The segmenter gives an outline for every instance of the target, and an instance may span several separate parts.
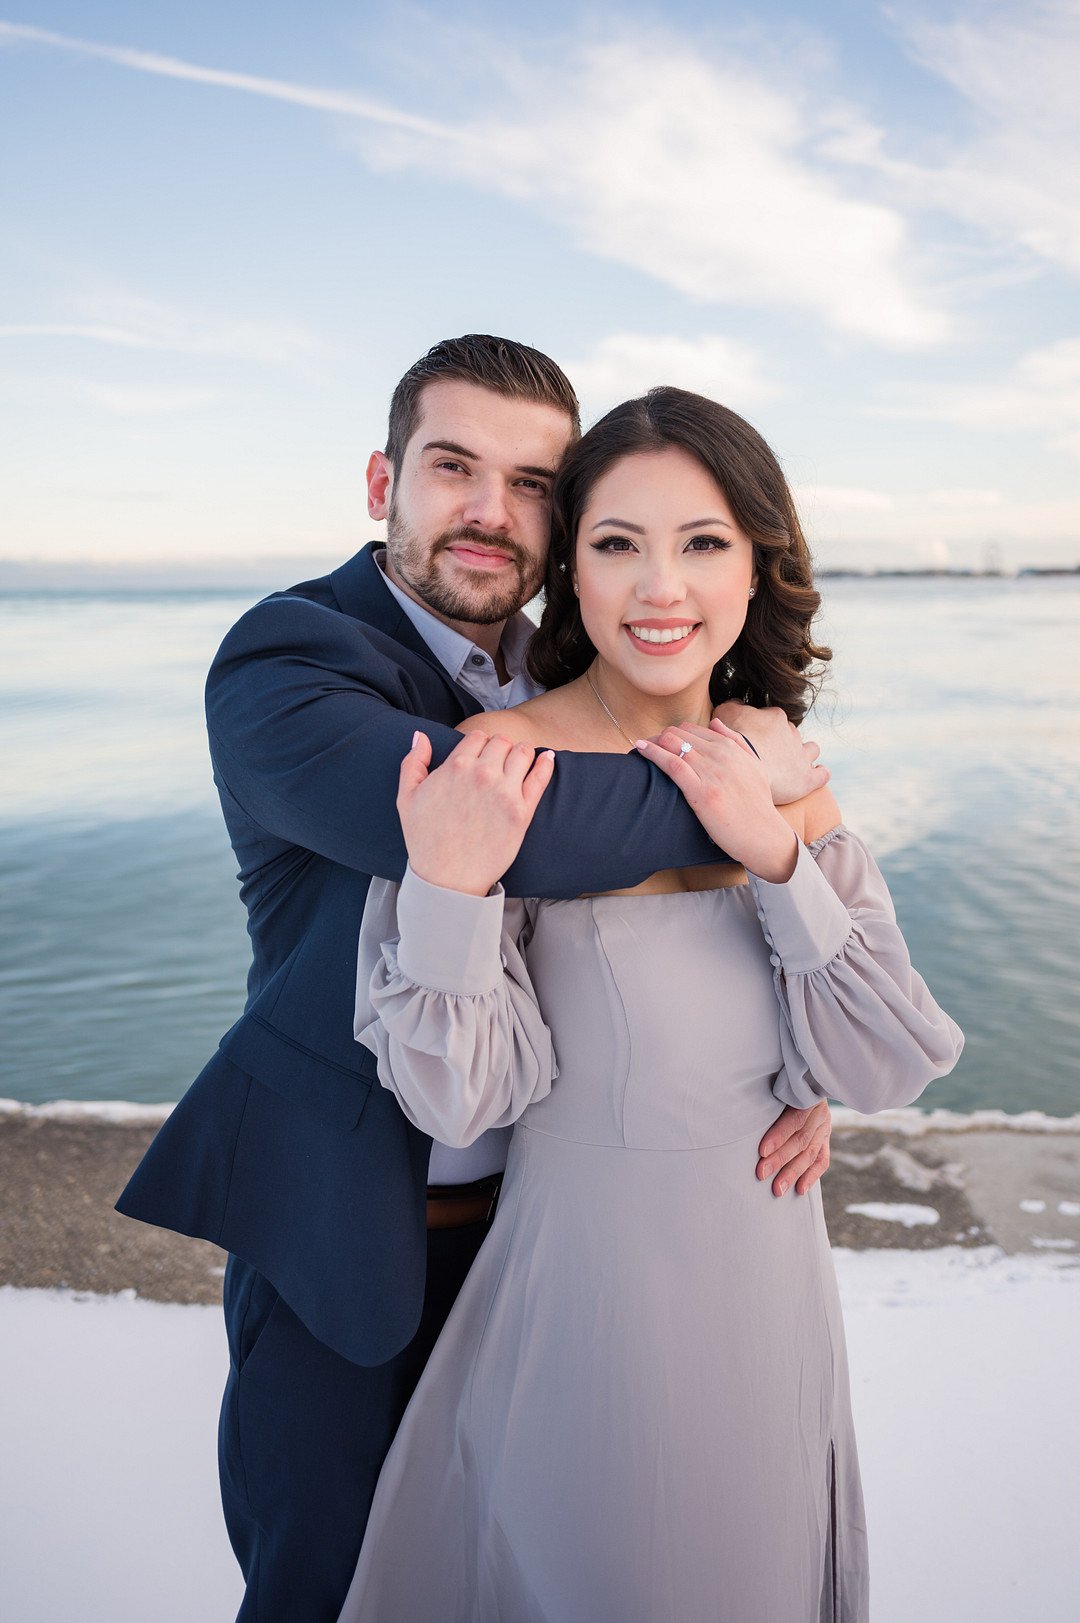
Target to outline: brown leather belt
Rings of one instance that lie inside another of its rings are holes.
[[[502,1181],[501,1174],[468,1184],[460,1185],[429,1185],[427,1191],[427,1229],[435,1229],[458,1227],[490,1220],[494,1214]]]

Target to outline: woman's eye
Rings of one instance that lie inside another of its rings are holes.
[[[624,553],[633,549],[633,543],[625,537],[607,536],[591,544],[592,550],[603,553]]]
[[[703,534],[691,538],[687,545],[687,551],[705,552],[717,550],[722,551],[730,549],[732,543],[730,539],[713,535]]]

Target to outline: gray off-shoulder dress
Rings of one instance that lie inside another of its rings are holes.
[[[703,892],[524,903],[441,890],[408,873],[401,887],[373,885],[361,936],[356,1034],[378,1054],[380,1077],[418,1127],[449,1144],[468,1143],[488,1127],[516,1123],[499,1210],[385,1460],[343,1623],[867,1623],[867,1548],[840,1310],[819,1193],[778,1199],[754,1176],[758,1142],[783,1102],[804,1106],[827,1094],[866,1111],[909,1102],[955,1063],[963,1039],[912,968],[883,879],[863,844],[843,827],[801,851],[792,880]]]

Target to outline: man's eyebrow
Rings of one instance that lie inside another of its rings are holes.
[[[431,441],[425,443],[422,448],[423,451],[433,450],[442,450],[473,461],[480,460],[479,454],[471,451],[456,442],[444,441]]]
[[[471,461],[482,461],[479,453],[474,452],[456,442],[448,441],[430,441],[423,444],[422,451],[440,450]],[[551,481],[555,476],[555,468],[526,465],[517,465],[515,471],[532,477],[541,478]]]

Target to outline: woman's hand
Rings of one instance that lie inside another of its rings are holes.
[[[749,739],[767,771],[774,803],[779,806],[796,802],[828,784],[831,774],[819,759],[820,748],[816,740],[804,739],[781,707],[756,708],[737,701],[726,701],[714,710],[713,716]]]
[[[798,837],[774,806],[768,776],[742,736],[716,718],[706,728],[691,726],[666,728],[655,740],[638,741],[636,748],[675,782],[711,838],[731,857],[759,877],[780,884],[792,876],[798,852]]]
[[[485,897],[516,857],[540,799],[552,777],[555,755],[549,750],[536,755],[531,747],[477,731],[468,733],[441,766],[430,772],[431,746],[427,736],[418,731],[400,769],[397,807],[412,869],[421,878],[440,887]]]

